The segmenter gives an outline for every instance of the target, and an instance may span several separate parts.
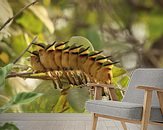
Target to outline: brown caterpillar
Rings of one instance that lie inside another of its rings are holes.
[[[89,47],[85,48],[83,48],[81,44],[80,46],[75,45],[69,46],[66,43],[68,42],[58,43],[54,42],[53,44],[46,46],[42,44],[34,44],[41,47],[42,48],[37,51],[33,51],[31,56],[31,65],[33,69],[34,70],[38,72],[57,71],[67,70],[80,71],[86,74],[87,76],[96,81],[99,82],[110,84],[112,76],[112,70],[113,64],[115,64],[118,62],[113,62],[107,58],[111,57],[102,55],[102,51],[96,51],[90,52],[88,51]],[[55,49],[50,49],[53,45]]]

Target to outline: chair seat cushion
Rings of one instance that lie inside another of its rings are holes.
[[[142,116],[143,106],[142,104],[131,103],[127,102],[109,101],[99,100],[91,100],[86,102],[86,109],[90,112],[96,113],[99,114],[122,118],[134,120],[141,120]],[[159,122],[163,122],[163,117],[161,113],[160,108],[156,107],[152,107],[150,120],[152,121]]]

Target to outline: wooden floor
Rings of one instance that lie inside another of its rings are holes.
[[[46,114],[34,114],[30,113],[17,114],[9,113],[7,114],[0,114],[0,123],[8,122],[12,122],[18,126],[20,130],[91,130],[91,114],[56,114],[52,113]],[[111,120],[100,118],[98,124],[97,130],[123,130],[121,124],[118,122]],[[129,130],[131,130],[130,128]]]

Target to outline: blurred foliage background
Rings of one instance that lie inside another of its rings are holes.
[[[142,2],[141,0],[127,0],[123,1],[119,0],[81,0],[83,1],[75,0],[40,0],[38,4],[32,6],[19,15],[9,26],[0,33],[0,64],[3,65],[11,61],[26,47],[30,40],[33,35],[38,35],[40,41],[46,41],[48,44],[55,40],[64,41],[68,40],[71,36],[80,35],[85,37],[89,39],[92,43],[95,49],[100,49],[104,50],[108,54],[112,54],[114,58],[120,60],[123,66],[128,69],[133,69],[139,67],[162,67],[163,65],[162,53],[163,43],[163,9],[163,2],[160,0],[146,0]],[[33,1],[31,0],[26,0],[24,1],[20,0],[14,1],[16,0],[1,0],[2,7],[0,11],[0,26],[9,18],[27,4]]]
[[[59,41],[67,41],[70,37],[79,35],[85,37],[90,40],[96,50],[104,50],[105,55],[112,55],[113,60],[120,61],[121,66],[125,68],[129,71],[139,67],[163,67],[163,4],[162,0],[124,0],[126,1],[118,0],[55,0],[40,0],[37,4],[24,11],[6,27],[0,32],[0,67],[11,62],[27,47],[29,43],[36,34],[39,37],[38,42],[45,42],[49,44],[56,40]],[[5,95],[13,95],[20,91],[30,91],[37,86],[40,85],[40,81],[34,80],[16,78],[7,80],[7,87],[0,93],[5,93]],[[23,7],[33,1],[31,0],[1,0],[0,3],[1,6],[0,11],[0,26]],[[26,54],[19,63],[28,65],[27,58],[30,54]],[[57,97],[59,95],[57,91],[56,92]],[[32,85],[32,87],[28,87]]]

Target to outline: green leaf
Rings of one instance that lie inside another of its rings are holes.
[[[70,46],[75,44],[78,45],[83,45],[84,48],[87,48],[89,46],[91,47],[87,50],[92,51],[94,51],[94,48],[92,44],[89,40],[84,37],[80,36],[74,36],[70,38],[68,44],[69,46],[70,44]]]
[[[129,78],[130,80],[129,76],[124,76],[120,81],[120,85],[123,87],[127,87],[129,82]]]
[[[35,16],[29,11],[25,11],[22,16],[18,19],[17,18],[16,22],[21,25],[27,30],[34,33],[41,33],[43,28],[43,23]]]
[[[116,92],[116,94],[119,102],[120,101],[123,99],[123,95],[121,91],[117,89]]]
[[[50,33],[54,33],[55,28],[54,27],[52,20],[49,18],[48,13],[45,7],[40,5],[34,5],[36,6],[31,6],[30,9],[42,22],[42,24],[43,22],[45,26],[46,26]]]
[[[2,126],[0,126],[0,130],[19,130],[14,124],[10,123],[6,123]]]
[[[113,77],[117,77],[122,75],[126,73],[126,72],[127,71],[122,68],[118,68],[120,67],[113,66],[112,70],[113,76]]]
[[[9,101],[9,98],[7,96],[0,94],[0,106],[2,106]]]
[[[8,102],[9,103],[7,103],[1,107],[0,108],[0,113],[2,113],[8,110],[12,105],[12,104]]]
[[[37,98],[43,95],[42,93],[28,92],[22,92],[20,93],[16,94],[18,95],[13,96],[11,100],[1,107],[0,108],[0,113],[7,111],[9,108],[15,105],[21,104],[25,104],[29,103],[33,101]]]
[[[69,103],[74,110],[78,112],[84,112],[85,108],[85,104],[86,100],[90,99],[89,98],[89,94],[88,89],[83,87],[84,88],[73,88],[68,91],[67,99]]]
[[[43,95],[42,93],[28,92],[23,92],[19,93],[13,97],[10,101],[12,105],[23,104],[29,103],[33,101],[37,98]]]
[[[0,87],[4,86],[5,82],[5,79],[8,74],[11,70],[13,65],[13,63],[11,63],[1,68],[0,69],[0,78],[1,76],[0,81]]]
[[[22,50],[25,50],[27,46],[27,41],[26,43],[25,38],[23,34],[22,34],[12,37],[12,48],[16,54],[20,55],[21,52],[22,54]]]
[[[120,85],[119,84],[119,80],[120,82],[121,77],[116,77],[112,78],[112,84],[114,84],[116,86]]]
[[[87,33],[83,36],[85,36],[89,39],[96,50],[99,49],[101,49],[103,46],[103,42],[98,32],[99,31],[98,27],[91,27],[90,29],[89,27],[85,33]]]
[[[59,99],[53,110],[55,112],[59,112],[59,113],[63,112],[63,111],[66,106],[67,108],[69,104],[67,102],[67,95],[66,94],[62,94],[59,98]]]
[[[61,94],[59,90],[58,89],[54,89],[54,85],[53,83],[48,81],[45,81],[41,83],[34,91],[34,92],[43,93],[43,95],[42,96],[38,98],[34,101],[29,104],[26,104],[22,106],[23,113],[24,112],[52,112],[53,107],[57,104],[58,101]]]

